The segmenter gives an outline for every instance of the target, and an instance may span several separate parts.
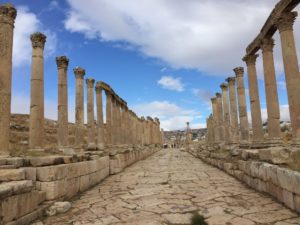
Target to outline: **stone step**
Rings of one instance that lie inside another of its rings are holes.
[[[14,181],[25,180],[25,170],[23,169],[0,169],[0,182],[10,181]]]
[[[33,184],[34,183],[30,180],[24,180],[22,181],[15,181],[0,183],[0,200],[11,196],[20,194],[32,191],[35,187]]]

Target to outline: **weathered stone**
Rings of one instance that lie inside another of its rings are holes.
[[[63,164],[64,162],[64,161],[63,157],[59,156],[49,156],[45,157],[35,157],[29,158],[30,165],[34,167],[48,166],[52,165]]]
[[[290,155],[290,151],[287,149],[280,147],[271,147],[273,148],[264,149],[260,149],[259,152],[259,156],[260,160],[261,160],[269,162],[276,164],[286,164],[290,162],[291,160]]]
[[[2,169],[0,172],[0,182],[7,181],[13,181],[24,180],[25,178],[25,170],[23,169]]]
[[[290,208],[294,210],[295,209],[294,200],[293,193],[290,192],[284,189],[283,190],[282,194],[283,196],[283,203]]]
[[[294,195],[294,202],[295,210],[298,212],[300,212],[300,196],[298,195]]]
[[[64,165],[49,166],[45,167],[41,167],[37,168],[37,180],[40,181],[54,181],[63,179],[67,177],[68,169],[68,165],[62,164]]]
[[[47,209],[46,214],[49,216],[53,216],[57,214],[64,213],[65,213],[70,210],[71,206],[71,203],[69,202],[55,202],[54,204]]]

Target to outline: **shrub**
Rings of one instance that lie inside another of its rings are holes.
[[[208,223],[206,222],[204,217],[198,213],[194,213],[194,214],[191,219],[191,225],[208,225]]]

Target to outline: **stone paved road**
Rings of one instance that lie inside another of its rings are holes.
[[[92,189],[82,194],[73,204],[72,208],[68,213],[48,218],[43,223],[48,224],[64,224],[85,225],[96,224],[100,225],[113,224],[145,225],[176,224],[188,224],[193,211],[197,211],[206,217],[210,225],[235,225],[272,224],[279,225],[300,224],[300,217],[269,197],[256,192],[248,188],[241,183],[225,173],[204,163],[185,152],[177,150],[162,150],[144,161],[140,161],[119,174],[110,177]]]

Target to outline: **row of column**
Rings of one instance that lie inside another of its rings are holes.
[[[87,129],[84,123],[84,81],[85,71],[82,67],[77,67],[73,70],[76,78],[76,90],[75,123],[76,127],[75,134],[75,146],[71,147],[83,148],[85,143],[85,134],[87,130],[87,142],[88,144],[87,149],[103,149],[105,145],[130,144],[162,144],[162,138],[159,119],[146,118],[146,119],[137,117],[135,113],[128,109],[127,103],[114,93],[112,89],[104,89],[109,86],[100,81],[95,84],[95,80],[91,78],[85,80],[87,91]],[[14,23],[17,13],[16,9],[10,4],[0,5],[0,135],[0,155],[9,155],[9,135],[10,131],[12,62],[13,37]],[[44,51],[46,40],[46,36],[38,32],[31,35],[32,51],[30,105],[29,136],[29,146],[31,150],[43,150],[44,146]],[[61,56],[56,58],[56,62],[58,71],[58,129],[57,133],[58,149],[70,148],[69,140],[68,117],[68,75],[67,75],[69,60],[66,56]],[[106,123],[104,123],[103,106],[103,89],[106,94]],[[96,92],[97,122],[95,125],[94,104],[94,93]]]
[[[210,143],[219,143],[225,141],[237,143],[238,142],[249,142],[249,130],[244,81],[244,71],[242,67],[234,69],[236,77],[231,77],[227,79],[228,84],[221,84],[223,98],[221,99],[221,94],[217,94],[212,100],[212,105],[213,113],[207,120],[208,134],[207,141]],[[264,136],[260,102],[256,66],[256,60],[259,55],[255,53],[247,55],[243,59],[246,63],[247,67],[251,114],[253,136],[252,143],[271,142],[269,143],[281,142],[280,115],[280,110],[273,53],[274,41],[273,37],[268,37],[261,40],[261,45],[264,73],[264,78],[267,109],[268,121],[267,125],[268,137],[266,141]],[[299,143],[300,137],[300,80],[298,60],[296,51],[293,27],[297,12],[285,12],[276,22],[276,26],[280,34],[283,60],[287,89],[289,107],[293,138],[294,142]],[[237,84],[238,111],[237,110],[235,81]],[[228,95],[227,91],[229,85],[229,91],[230,107],[228,107]],[[239,114],[239,120],[240,124],[238,128],[237,114]]]

